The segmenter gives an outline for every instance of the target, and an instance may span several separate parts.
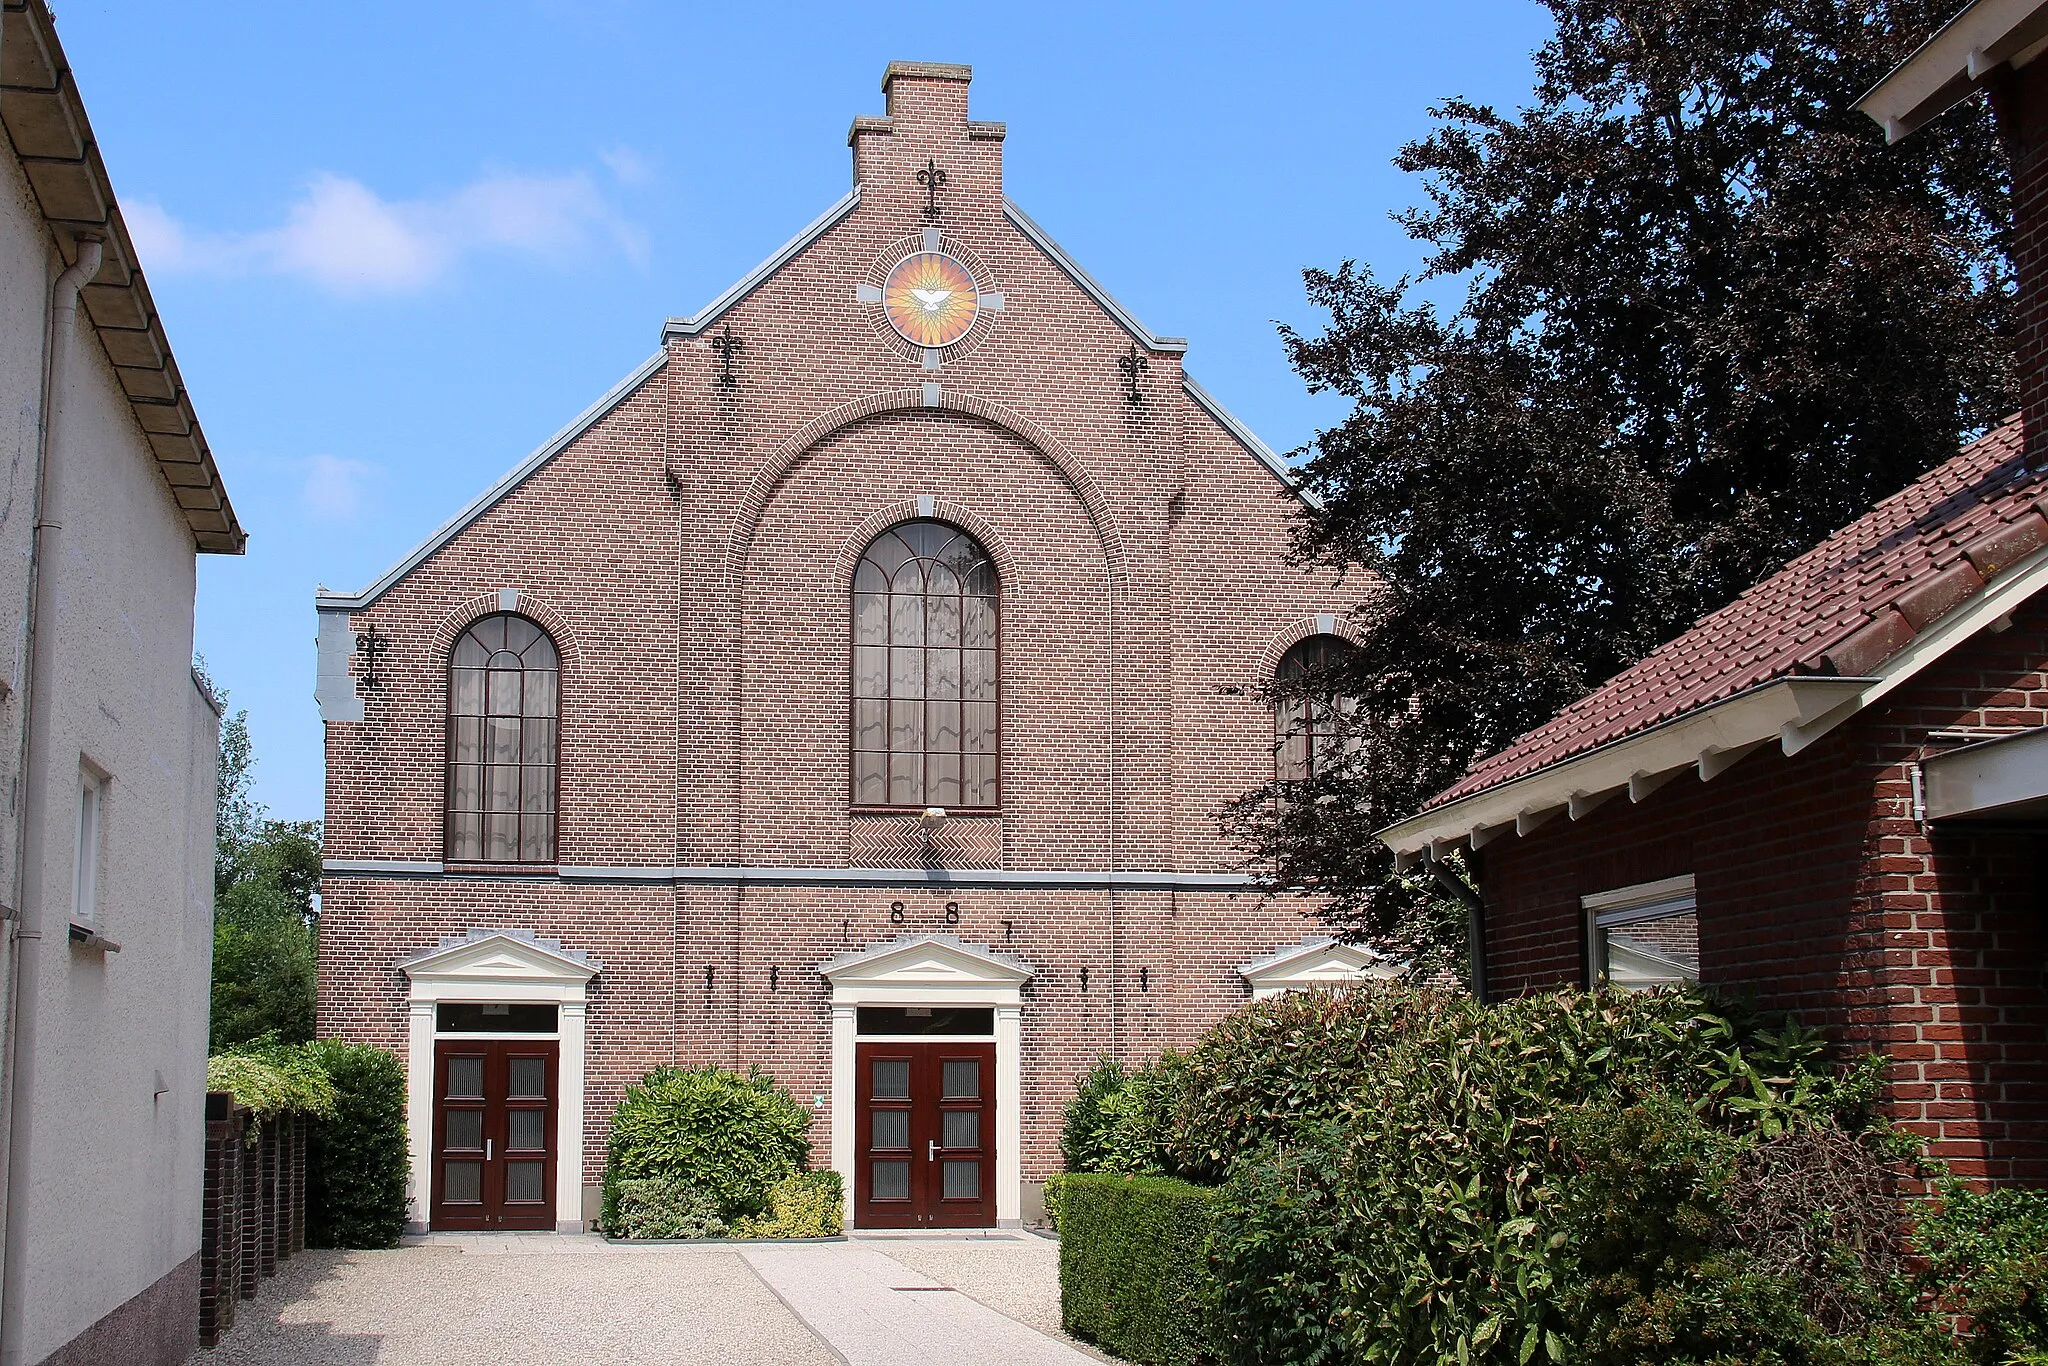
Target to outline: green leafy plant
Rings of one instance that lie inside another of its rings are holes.
[[[1182,1107],[1187,1083],[1187,1058],[1169,1048],[1151,1063],[1132,1069],[1105,1057],[1080,1080],[1075,1099],[1067,1106],[1062,1133],[1062,1150],[1069,1170],[1130,1174],[1158,1173],[1164,1170],[1164,1144]]]
[[[207,1090],[231,1093],[236,1103],[252,1111],[256,1122],[249,1131],[254,1142],[264,1121],[291,1113],[320,1119],[333,1115],[338,1097],[334,1083],[319,1061],[300,1048],[262,1043],[247,1050],[209,1056],[206,1071]]]
[[[842,1232],[845,1190],[839,1173],[829,1169],[795,1173],[780,1180],[768,1189],[765,1214],[741,1221],[734,1231],[738,1237],[783,1239],[830,1237]]]
[[[1979,1191],[1950,1179],[1940,1186],[1940,1207],[1923,1218],[1914,1234],[1916,1249],[1926,1258],[1925,1284],[1943,1309],[1965,1316],[1975,1327],[1968,1347],[1974,1360],[1983,1363],[2015,1362],[2048,1353],[2048,1191],[2011,1189]]]
[[[723,1237],[729,1227],[720,1214],[716,1199],[688,1183],[670,1178],[653,1177],[624,1180],[617,1183],[615,1237],[634,1239],[682,1239]]]
[[[396,1246],[406,1224],[409,1161],[406,1121],[406,1071],[393,1053],[370,1045],[321,1040],[302,1046],[300,1054],[320,1067],[332,1082],[336,1098],[331,1115],[311,1126],[308,1158],[307,1239],[315,1247],[380,1248]]]
[[[1223,1177],[1214,1243],[1224,1338],[1235,1361],[1529,1362],[1723,1359],[1793,1361],[1828,1337],[1799,1294],[1800,1274],[1743,1245],[1725,1214],[1725,1194],[1759,1147],[1839,1126],[1862,1111],[1863,1069],[1838,1072],[1813,1034],[1773,1029],[1695,993],[1549,993],[1485,1005],[1458,994],[1393,983],[1370,991],[1256,1004],[1211,1032],[1191,1053],[1188,1109],[1169,1147],[1185,1176]],[[1826,1212],[1791,1202],[1782,1213],[1806,1221]]]
[[[612,1122],[606,1171],[603,1224],[610,1233],[618,1231],[617,1184],[625,1180],[656,1177],[688,1183],[715,1199],[720,1217],[731,1223],[763,1212],[771,1185],[801,1170],[809,1151],[809,1111],[757,1066],[744,1075],[708,1065],[696,1068],[662,1067],[627,1088]]]
[[[1051,1173],[1044,1183],[1042,1199],[1047,1225],[1056,1231],[1059,1227],[1060,1216],[1063,1206],[1065,1189],[1070,1173],[1064,1172]]]
[[[1191,1366],[1214,1361],[1216,1288],[1208,1257],[1215,1191],[1168,1178],[1079,1173],[1068,1175],[1061,1199],[1060,1277],[1063,1321],[1068,1331],[1142,1366]]]

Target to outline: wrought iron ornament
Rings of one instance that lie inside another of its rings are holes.
[[[356,652],[366,658],[360,685],[366,690],[375,690],[380,686],[377,674],[379,658],[391,649],[391,639],[377,630],[373,622],[365,631],[356,635]]]
[[[939,190],[946,185],[948,177],[945,171],[937,167],[934,159],[928,159],[927,167],[915,173],[917,184],[927,190],[927,203],[923,212],[927,219],[937,221],[942,213],[937,199]]]
[[[1132,341],[1125,352],[1116,358],[1116,366],[1123,376],[1126,402],[1134,406],[1142,403],[1144,397],[1139,383],[1140,379],[1149,369],[1149,362]]]
[[[730,323],[727,323],[722,332],[711,339],[710,345],[718,353],[720,360],[720,370],[715,382],[717,387],[729,390],[737,387],[734,365],[737,357],[744,348],[744,341],[733,333]]]

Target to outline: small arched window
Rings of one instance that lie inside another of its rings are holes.
[[[903,523],[880,535],[863,554],[855,571],[852,602],[852,801],[856,806],[990,808],[997,805],[997,577],[989,555],[971,535],[944,522],[920,520]]]
[[[457,861],[552,862],[556,856],[556,823],[559,657],[554,643],[535,623],[521,616],[502,612],[479,619],[457,641],[451,657],[448,698],[446,857]]]
[[[1276,775],[1282,781],[1302,781],[1313,777],[1347,743],[1343,722],[1356,711],[1357,700],[1339,691],[1341,670],[1357,649],[1351,643],[1336,635],[1320,634],[1303,638],[1284,654],[1276,670],[1276,683],[1283,692],[1275,709],[1276,729]]]

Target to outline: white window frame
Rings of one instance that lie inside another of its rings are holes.
[[[107,779],[89,767],[81,766],[74,860],[74,883],[70,922],[84,931],[96,933],[102,928],[101,891]]]
[[[1697,901],[1694,875],[1690,873],[1651,882],[1635,884],[1581,897],[1585,928],[1586,982],[1594,990],[1607,984],[1606,931],[1611,928],[1691,912],[1697,917]]]

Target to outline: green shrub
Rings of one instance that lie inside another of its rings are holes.
[[[1925,1283],[1943,1309],[1967,1316],[1976,1326],[1969,1347],[1974,1360],[1985,1363],[2017,1361],[2048,1352],[2048,1191],[2009,1189],[1977,1191],[1950,1180],[1941,1186],[1941,1208],[1922,1219],[1915,1232],[1915,1245],[1927,1261]]]
[[[1484,1006],[1462,996],[1394,986],[1256,1005],[1217,1029],[1193,1051],[1181,1174],[1229,1172],[1216,1215],[1221,1314],[1237,1361],[1519,1362],[1600,1357],[1684,1359],[1681,1342],[1711,1353],[1724,1330],[1737,1359],[1777,1360],[1741,1333],[1805,1318],[1785,1276],[1714,1240],[1712,1221],[1736,1151],[1776,1135],[1865,1115],[1871,1091],[1866,1071],[1842,1080],[1825,1063],[1820,1038],[1794,1030],[1768,1032],[1692,993],[1550,993]],[[1586,1134],[1599,1127],[1650,1147],[1641,1161],[1594,1164]]]
[[[406,1074],[403,1064],[392,1053],[376,1047],[321,1039],[301,1047],[302,1054],[320,1066],[332,1081],[337,1096],[331,1117],[311,1126],[308,1160],[307,1241],[314,1247],[379,1248],[395,1246],[404,1231],[409,1160],[406,1126]]]
[[[1069,1170],[1131,1174],[1159,1174],[1165,1170],[1167,1139],[1185,1103],[1187,1059],[1170,1048],[1148,1065],[1129,1069],[1105,1057],[1080,1081],[1075,1100],[1068,1105],[1062,1132],[1062,1149]]]
[[[617,1183],[638,1178],[660,1177],[693,1185],[715,1199],[720,1217],[732,1223],[761,1213],[774,1183],[801,1170],[809,1150],[809,1111],[757,1066],[744,1075],[709,1066],[689,1069],[663,1066],[627,1088],[612,1122],[606,1171],[603,1222],[607,1232],[617,1233]]]
[[[618,1181],[616,1195],[617,1224],[612,1236],[633,1239],[713,1238],[723,1236],[729,1227],[719,1214],[717,1200],[695,1187],[669,1178],[641,1178]]]
[[[1058,1229],[1060,1215],[1063,1203],[1065,1186],[1070,1174],[1066,1172],[1056,1172],[1048,1176],[1044,1184],[1042,1199],[1047,1223],[1054,1230]]]
[[[1060,1279],[1063,1321],[1068,1331],[1141,1366],[1190,1366],[1215,1360],[1214,1284],[1208,1251],[1216,1192],[1168,1178],[1077,1173],[1068,1176],[1061,1199]]]
[[[262,1042],[245,1051],[214,1054],[207,1059],[206,1080],[207,1090],[229,1092],[237,1103],[253,1111],[256,1122],[249,1133],[254,1142],[264,1121],[287,1113],[322,1119],[333,1114],[338,1099],[335,1084],[316,1058],[297,1047]]]
[[[314,1032],[317,971],[313,930],[296,905],[270,886],[247,885],[234,888],[216,904],[209,1025],[211,1049],[221,1052],[267,1038],[289,1043],[309,1040]]]
[[[734,1230],[737,1236],[755,1238],[813,1238],[837,1235],[843,1229],[844,1189],[839,1173],[830,1169],[797,1173],[781,1179],[768,1189],[766,1214],[742,1221]]]

